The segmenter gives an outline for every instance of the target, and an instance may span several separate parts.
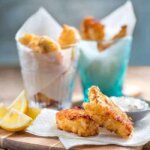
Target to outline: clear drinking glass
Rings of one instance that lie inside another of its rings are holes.
[[[74,84],[74,79],[77,71],[78,55],[78,50],[75,45],[67,49],[65,49],[47,54],[40,54],[32,52],[31,50],[26,47],[22,47],[22,45],[17,45],[20,47],[18,48],[22,74],[25,88],[26,89],[30,105],[36,107],[44,107],[58,109],[65,108],[69,108],[71,105],[72,101],[72,96]]]
[[[79,67],[79,71],[82,85],[84,94],[84,101],[88,101],[88,88],[93,85],[94,85],[98,86],[103,93],[109,96],[120,96],[124,93],[122,93],[122,89],[126,71],[128,64],[131,49],[132,37],[126,37],[124,38],[119,40],[118,42],[107,49],[105,51],[99,52],[97,48],[97,43],[93,41],[84,41],[80,42],[79,46],[80,52]]]

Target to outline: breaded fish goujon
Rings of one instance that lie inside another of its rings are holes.
[[[92,120],[83,109],[79,109],[73,108],[72,109],[68,109],[59,111],[56,115],[56,120],[57,128],[58,128],[65,131],[72,132],[84,137],[97,135],[99,132],[99,125]]]
[[[40,36],[32,34],[26,34],[18,40],[24,45],[32,49],[34,51],[32,52],[42,53],[46,53],[55,51],[60,50],[60,48],[59,44],[49,37],[47,36]]]
[[[58,39],[58,41],[62,49],[68,48],[69,47],[76,43],[80,40],[80,36],[76,28],[66,25],[65,26],[64,24],[63,29]]]
[[[103,127],[109,130],[110,131],[114,132],[118,135],[123,138],[127,138],[132,134],[133,130],[133,126],[132,122],[126,113],[122,112],[120,108],[115,104],[106,96],[100,91],[98,87],[94,86],[92,86],[89,90],[89,94],[88,92],[89,97],[89,101],[88,103],[84,103],[83,106],[86,112],[93,120],[99,124],[99,126]]]

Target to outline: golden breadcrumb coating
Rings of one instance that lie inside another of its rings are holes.
[[[112,37],[112,40],[117,40],[122,38],[126,36],[127,34],[127,25],[123,25],[118,33]]]
[[[58,128],[65,131],[72,132],[84,137],[97,135],[99,132],[99,125],[92,120],[83,109],[71,108],[73,109],[68,109],[59,111],[56,115],[56,120],[57,128]]]
[[[34,40],[35,36],[32,34],[26,34],[18,40],[24,45],[29,45],[30,42]]]
[[[85,17],[80,26],[80,30],[82,38],[86,40],[97,40],[95,41],[103,40],[105,36],[105,26],[98,21],[96,20],[92,17]]]
[[[126,114],[127,113],[122,112],[119,107],[112,102],[108,97],[101,93],[98,87],[94,86],[92,86],[89,90],[89,101],[88,103],[84,103],[83,106],[86,112],[93,120],[99,124],[99,126],[103,127],[111,131],[116,133],[118,135],[123,138],[127,138],[132,134],[133,130],[133,125],[130,119]]]
[[[18,40],[24,45],[30,48],[35,48],[39,45],[38,44],[40,37],[38,36],[36,36],[32,34],[26,33],[28,34],[26,34]]]
[[[65,26],[64,24],[63,29],[58,39],[58,41],[62,49],[67,48],[76,43],[80,40],[80,36],[77,30],[73,27],[66,25]]]
[[[47,53],[48,52],[60,50],[60,48],[59,44],[52,39],[46,36],[42,36],[39,41],[39,44],[38,45],[42,51],[42,53]]]
[[[107,41],[98,41],[97,46],[100,51],[102,51],[106,49],[107,48],[108,48],[114,44],[120,39],[126,36],[127,34],[127,26],[125,25],[123,25],[120,30],[117,34],[113,36],[111,40],[106,42]]]
[[[46,53],[54,51],[60,50],[60,48],[59,44],[52,39],[46,36],[39,36],[32,34],[26,34],[18,40],[24,45],[30,48],[35,52],[40,53]]]
[[[127,34],[127,25],[123,25],[120,30],[119,32],[114,35],[107,41],[105,41],[105,25],[101,23],[101,22],[97,20],[92,17],[88,16],[89,17],[85,17],[81,23],[80,28],[81,35],[82,39],[87,40],[93,40],[97,41],[97,46],[100,51],[102,51],[116,43],[118,40],[126,36]]]

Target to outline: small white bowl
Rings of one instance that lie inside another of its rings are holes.
[[[128,112],[130,111],[126,111],[127,115],[132,118],[132,121],[135,122],[136,122],[142,119],[148,114],[150,113],[150,101],[145,100],[141,99],[139,99],[145,102],[149,105],[149,109],[144,110],[132,111]]]

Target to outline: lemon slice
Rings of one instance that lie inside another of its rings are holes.
[[[33,119],[34,119],[40,114],[41,110],[39,108],[29,107],[28,108],[26,114],[27,115]]]
[[[8,108],[8,109],[12,109],[13,108],[20,111],[21,112],[25,113],[27,110],[28,106],[28,102],[25,91],[22,91],[19,95],[12,103]]]
[[[11,109],[3,118],[0,123],[1,128],[2,128],[8,131],[21,131],[25,129],[25,128],[29,126],[32,120],[33,119],[23,113],[15,109]]]
[[[3,118],[8,111],[7,107],[5,106],[3,105],[5,104],[0,103],[0,120]]]

